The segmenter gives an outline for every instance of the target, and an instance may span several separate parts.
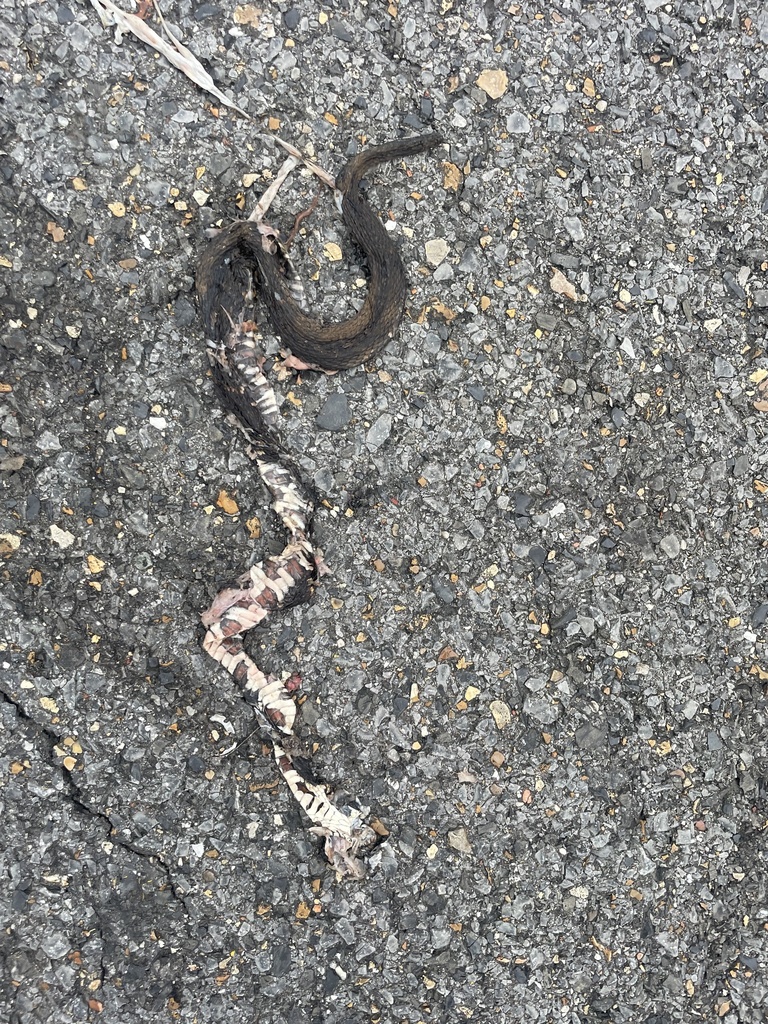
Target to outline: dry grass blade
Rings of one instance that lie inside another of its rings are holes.
[[[169,32],[156,2],[154,6],[170,41],[164,40],[141,19],[117,7],[112,0],[90,0],[104,27],[115,26],[117,43],[121,42],[124,33],[129,33],[155,49],[201,88],[215,97],[223,104],[249,120],[253,120],[248,113],[231,101],[218,89],[210,75],[195,56]],[[302,162],[321,180],[331,188],[335,187],[335,179],[320,166],[304,157],[296,147],[275,135],[261,133],[266,137],[272,139],[293,157]]]
[[[91,0],[92,5],[96,10],[104,26],[114,25],[117,30],[117,42],[121,41],[123,33],[129,32],[158,51],[172,64],[203,89],[215,97],[225,105],[235,110],[243,116],[250,117],[247,113],[227,98],[216,86],[208,73],[190,51],[169,34],[171,42],[164,40],[141,19],[134,15],[120,9],[110,0]]]
[[[261,223],[282,184],[291,172],[300,162],[298,158],[290,155],[284,162],[280,170],[272,183],[264,193],[248,219],[257,223]]]

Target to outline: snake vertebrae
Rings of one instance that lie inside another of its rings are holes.
[[[326,858],[341,873],[361,877],[365,871],[360,859],[379,839],[358,808],[335,805],[326,786],[310,780],[285,748],[293,735],[297,709],[291,695],[299,683],[295,676],[280,678],[263,673],[244,649],[243,635],[254,626],[268,621],[275,612],[309,600],[325,565],[312,540],[313,499],[279,437],[279,412],[275,395],[262,369],[265,360],[257,344],[258,332],[251,317],[256,291],[260,291],[270,321],[293,356],[314,367],[333,371],[356,366],[377,354],[397,332],[403,313],[408,284],[397,248],[359,190],[362,175],[381,162],[407,157],[434,147],[442,141],[438,134],[430,134],[370,148],[349,161],[336,179],[344,222],[368,261],[369,285],[365,302],[357,314],[344,322],[327,324],[314,320],[302,309],[302,289],[284,252],[255,222],[237,222],[222,230],[207,248],[199,264],[196,284],[214,375],[222,400],[247,438],[247,451],[272,496],[272,507],[289,535],[284,551],[252,566],[234,585],[221,590],[201,617],[206,628],[203,649],[230,672],[245,697],[267,721],[277,765],[291,792],[313,824],[311,831],[324,837]]]

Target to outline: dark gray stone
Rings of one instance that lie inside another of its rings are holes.
[[[331,395],[327,398],[315,419],[315,423],[319,429],[338,432],[344,430],[350,420],[350,412],[348,399],[344,393],[340,392]]]

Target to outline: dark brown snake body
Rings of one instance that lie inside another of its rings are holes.
[[[269,318],[285,346],[304,363],[331,371],[353,367],[375,356],[396,333],[403,315],[408,283],[397,248],[359,190],[362,175],[381,162],[408,157],[434,147],[442,141],[439,135],[431,134],[370,148],[348,162],[336,179],[344,222],[368,260],[369,288],[362,308],[352,317],[340,323],[321,323],[304,312],[299,301],[301,292],[291,265],[278,245],[265,246],[265,232],[254,222],[237,222],[220,232],[207,248],[199,264],[196,285],[216,382],[224,403],[247,438],[249,454],[272,495],[272,506],[288,533],[288,544],[281,553],[251,567],[234,585],[221,590],[201,619],[206,628],[203,648],[230,672],[248,701],[256,707],[269,725],[276,762],[291,791],[313,823],[313,831],[325,837],[325,855],[338,871],[359,876],[365,872],[357,857],[371,848],[378,838],[358,809],[334,805],[327,788],[306,778],[283,745],[292,737],[297,708],[291,696],[296,677],[281,679],[263,673],[245,651],[242,636],[254,626],[267,621],[277,611],[308,600],[324,566],[312,543],[313,502],[279,436],[279,412],[274,393],[262,370],[263,360],[251,314],[258,288]]]

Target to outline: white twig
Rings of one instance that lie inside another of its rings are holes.
[[[257,223],[261,223],[271,204],[274,200],[280,187],[292,171],[301,162],[296,156],[289,156],[284,162],[275,179],[265,191],[257,204],[248,219]]]

